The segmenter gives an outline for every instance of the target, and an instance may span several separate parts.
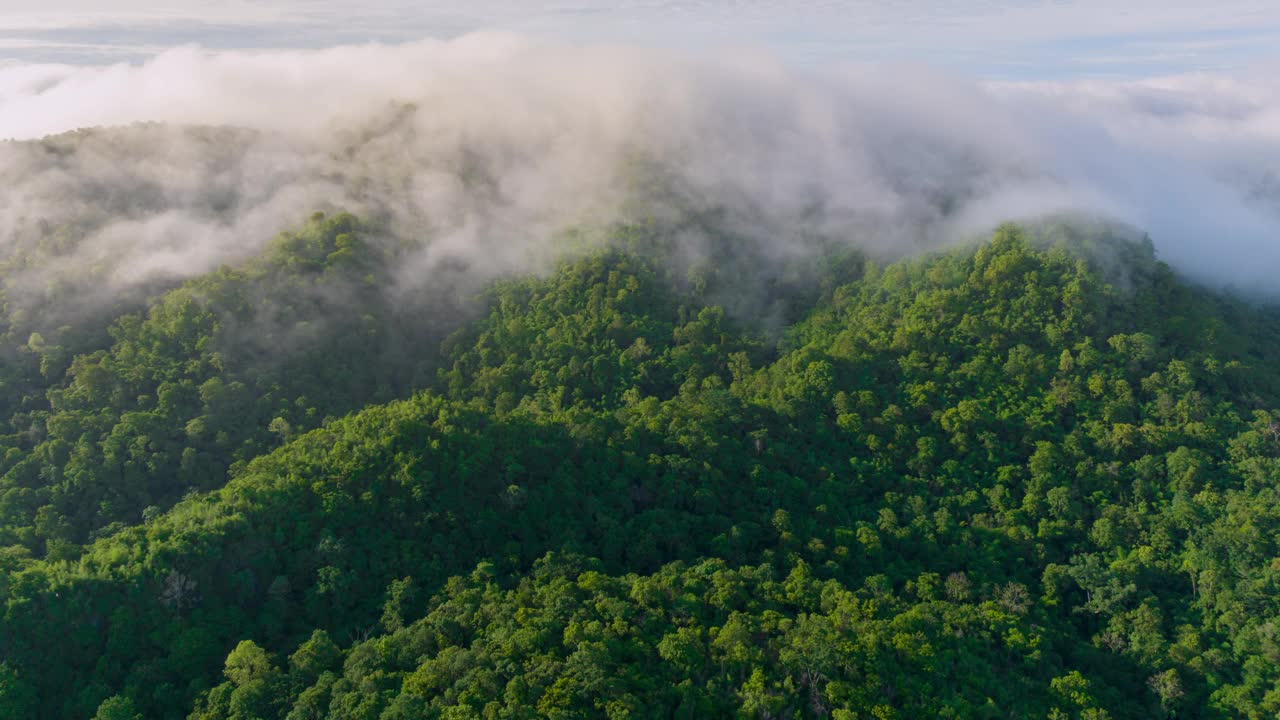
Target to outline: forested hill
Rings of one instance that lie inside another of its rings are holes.
[[[1002,228],[982,244],[884,266],[834,249],[793,277],[778,269],[762,284],[727,256],[690,268],[665,255],[660,231],[621,227],[606,247],[576,254],[547,275],[495,283],[473,320],[450,323],[377,291],[398,257],[349,216],[333,216],[281,237],[262,257],[174,288],[70,348],[39,337],[5,351],[6,431],[0,514],[0,718],[368,719],[433,718],[1268,718],[1280,713],[1280,314],[1182,283],[1145,245],[1063,229]],[[245,334],[266,324],[280,343]]]

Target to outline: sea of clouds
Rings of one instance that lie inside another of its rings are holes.
[[[780,255],[805,251],[804,237],[835,237],[886,255],[908,254],[983,233],[1001,222],[1070,213],[1105,217],[1149,232],[1160,256],[1192,279],[1253,293],[1280,294],[1280,85],[1271,79],[1196,75],[1135,82],[983,83],[923,67],[875,65],[796,69],[762,52],[723,53],[713,57],[613,46],[562,44],[484,32],[449,41],[274,52],[212,52],[190,47],[167,51],[144,63],[91,67],[15,65],[0,68],[0,139],[0,235],[0,245],[29,255],[8,281],[11,288],[50,286],[60,273],[95,268],[106,288],[126,287],[159,277],[182,278],[245,257],[316,209],[347,209],[379,219],[390,233],[422,248],[403,270],[406,278],[428,278],[441,267],[466,267],[486,278],[535,267],[554,252],[548,240],[566,227],[684,213],[714,212],[725,229]],[[111,128],[54,137],[79,128]]]

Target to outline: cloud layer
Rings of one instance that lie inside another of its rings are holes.
[[[83,127],[159,123],[0,146],[0,240],[7,255],[25,254],[9,286],[39,293],[66,272],[95,268],[107,293],[154,277],[186,277],[254,251],[275,232],[318,208],[343,208],[380,217],[395,235],[421,248],[405,279],[425,282],[442,267],[468,267],[480,278],[537,266],[552,251],[547,239],[568,226],[650,215],[715,212],[723,227],[772,254],[803,252],[807,236],[835,237],[892,255],[932,247],[1009,220],[1077,210],[1129,223],[1150,232],[1161,255],[1196,280],[1276,295],[1273,279],[1280,270],[1280,94],[1275,84],[1203,75],[1137,83],[984,85],[922,69],[869,67],[802,73],[755,53],[697,59],[654,51],[545,44],[508,35],[480,34],[453,41],[266,53],[169,51],[142,65],[80,68],[30,65],[0,68],[0,137],[30,139]]]

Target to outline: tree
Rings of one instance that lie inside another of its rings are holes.
[[[18,671],[8,661],[0,662],[0,717],[11,718],[36,717],[37,699],[35,688],[26,682]]]
[[[132,701],[126,697],[114,696],[102,702],[97,711],[93,720],[142,720],[142,716],[136,709]]]
[[[315,682],[322,673],[339,669],[342,659],[342,651],[325,630],[316,629],[310,638],[304,643],[289,657],[290,674],[298,683],[309,684]]]
[[[1171,717],[1176,716],[1176,709],[1180,704],[1185,693],[1182,687],[1180,678],[1176,670],[1172,668],[1154,675],[1149,678],[1147,684],[1159,699],[1162,709]]]
[[[266,651],[251,640],[243,640],[227,656],[224,667],[224,675],[236,686],[244,686],[255,681],[265,681],[275,675],[278,671],[271,661]]]
[[[416,595],[416,591],[412,578],[407,577],[392,581],[388,588],[381,618],[382,626],[389,632],[394,632],[404,626],[404,615],[411,607]]]

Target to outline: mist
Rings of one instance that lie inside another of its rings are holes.
[[[1194,280],[1276,298],[1273,278],[1280,269],[1280,100],[1275,82],[1201,75],[1140,82],[986,84],[923,67],[861,66],[803,70],[751,51],[707,57],[612,46],[558,45],[502,34],[475,34],[451,41],[280,52],[215,52],[179,47],[140,65],[81,67],[23,65],[0,68],[0,138],[0,243],[10,296],[36,303],[68,276],[93,274],[89,303],[159,280],[176,281],[246,257],[315,210],[348,210],[376,220],[389,236],[416,249],[400,271],[405,288],[428,284],[444,269],[477,282],[545,267],[557,254],[556,235],[569,228],[714,212],[721,229],[773,258],[808,253],[813,237],[837,239],[890,258],[954,243],[1006,222],[1075,212],[1125,223],[1149,233],[1161,258]],[[696,257],[706,239],[690,230],[685,250]]]

